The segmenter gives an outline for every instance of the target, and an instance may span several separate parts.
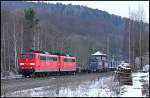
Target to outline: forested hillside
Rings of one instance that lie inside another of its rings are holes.
[[[37,49],[44,50],[49,52],[56,51],[63,53],[68,53],[68,54],[77,56],[78,60],[78,66],[83,67],[87,64],[88,58],[89,55],[99,50],[107,54],[111,57],[113,56],[120,60],[124,60],[128,61],[128,52],[129,25],[129,21],[131,25],[130,31],[131,29],[131,54],[134,54],[131,57],[133,62],[135,57],[139,56],[139,35],[140,37],[139,28],[142,33],[142,55],[149,50],[149,23],[142,23],[142,29],[140,23],[136,21],[129,20],[129,19],[107,13],[107,12],[96,9],[92,9],[84,6],[74,5],[68,4],[70,5],[58,4],[39,3],[35,3],[20,1],[2,1],[1,4],[1,71],[6,71],[10,70],[16,72],[18,67],[18,63],[17,59],[20,51],[26,51],[30,49]]]

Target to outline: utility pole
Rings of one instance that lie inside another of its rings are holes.
[[[109,61],[109,35],[107,38],[107,55]]]
[[[133,64],[132,62],[133,65],[134,70],[135,68],[135,64],[134,59],[135,61],[134,53],[134,49],[135,45],[134,44],[135,44],[134,37],[134,20],[133,22],[133,33],[132,31],[133,37],[132,38],[133,40],[133,45],[132,43],[133,47],[133,53],[132,54],[133,58],[132,56]]]
[[[139,24],[140,28],[139,26],[140,31],[139,29],[140,33],[139,43],[139,47],[140,51],[139,49],[140,55],[139,53],[140,57],[140,68],[142,68],[142,36],[143,26],[143,22],[145,14],[144,9],[142,5],[139,5],[138,12],[138,14],[139,18],[138,16]]]
[[[129,65],[131,61],[130,60],[130,32],[131,34],[130,29],[130,24],[131,26],[130,21],[130,7],[129,10]]]
[[[4,52],[3,56],[4,60],[3,58],[4,69],[2,70],[6,71],[6,65],[5,60],[6,62],[5,58],[6,60],[5,55],[6,57],[5,50],[5,45],[6,47],[5,42],[5,33],[6,35],[5,28],[5,23],[3,26],[3,41],[2,39],[3,43],[3,50],[4,48],[3,54]],[[7,27],[7,24],[6,25]]]
[[[141,23],[142,25],[142,19],[140,22],[140,38],[139,42],[140,54],[140,68],[142,68],[142,52],[141,54],[142,48],[141,50],[142,46],[141,48],[142,39],[141,35],[142,31],[141,33],[142,29],[141,31],[142,27]]]

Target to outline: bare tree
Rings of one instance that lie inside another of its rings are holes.
[[[9,52],[10,48],[9,49],[10,45],[9,46],[10,43],[9,42],[10,38],[9,40],[9,35],[8,28],[6,28],[7,32],[6,31],[7,37],[6,36],[7,40],[7,54],[8,58],[7,56],[8,60],[8,71],[10,71],[10,66],[11,68],[10,61],[10,50]]]
[[[109,60],[109,54],[110,56],[109,49],[109,41],[110,39],[108,35],[107,40],[107,55]]]
[[[132,66],[133,69],[134,67],[134,63],[133,65],[134,57],[134,19],[135,21],[134,17],[135,19],[135,15],[134,11],[129,8],[129,29],[128,27],[129,33],[129,62]]]
[[[143,30],[142,32],[143,28],[143,24],[145,17],[144,18],[145,14],[144,10],[143,5],[139,4],[138,11],[138,17],[139,15],[138,19],[140,27],[140,37],[139,42],[140,56],[140,68],[142,68],[142,34]]]
[[[23,23],[21,23],[21,51],[23,51],[23,31],[24,33],[23,29],[24,31],[23,27],[24,29],[23,24]]]
[[[142,36],[145,36],[141,34],[143,34],[143,28],[144,30],[143,25],[145,17],[145,14],[144,9],[142,5],[139,5],[138,10],[139,11],[132,10],[132,12],[129,8],[129,30],[128,28],[129,32],[129,62],[133,64],[133,65],[135,64],[130,61],[135,59],[135,55],[138,55],[136,54],[135,53],[135,48],[136,44],[135,40],[136,41],[135,39],[137,39],[136,37],[140,36],[139,37],[138,46],[139,46],[138,49],[140,61],[140,67],[142,67],[142,56],[144,52],[143,49],[144,47],[142,45]],[[135,26],[136,25],[135,23],[137,20],[138,24],[139,27]],[[135,30],[138,29],[138,32]],[[138,36],[134,37],[136,36],[134,35],[138,35]]]
[[[134,40],[134,18],[135,16],[133,12],[131,14],[133,15],[131,15],[133,20],[132,23],[132,32],[131,30],[132,34],[132,60],[133,68],[135,68],[134,59],[135,59],[134,54],[134,43],[135,45]]]
[[[39,47],[40,43],[39,41],[40,35],[40,27],[41,27],[40,25],[37,29],[37,48],[39,51]]]
[[[14,30],[13,34],[14,32],[13,37],[14,49],[14,55],[15,53],[14,59],[15,65],[14,63],[15,67],[16,70],[17,66],[17,45],[16,32],[16,26],[15,22],[16,22],[15,19],[13,24],[14,28]]]
[[[3,48],[3,55],[1,55],[3,59],[3,64],[2,65],[4,66],[4,70],[6,70],[5,55],[5,25],[7,24],[4,24],[2,29],[3,31],[2,32],[3,38],[2,36]]]

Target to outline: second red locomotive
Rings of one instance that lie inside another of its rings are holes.
[[[20,53],[20,57],[18,63],[19,61],[19,73],[25,76],[25,77],[28,76],[33,76],[40,73],[44,73],[57,72],[70,72],[75,73],[76,71],[76,57],[67,55],[54,54],[42,51],[43,52],[35,51],[30,51],[28,52],[22,52]]]

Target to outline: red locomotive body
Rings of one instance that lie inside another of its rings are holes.
[[[57,55],[46,53],[29,52],[22,53],[21,51],[19,61],[19,73],[23,74],[25,76],[29,76],[36,73],[49,72],[62,72],[66,71],[68,72],[72,71],[70,72],[75,72],[76,70],[76,57],[69,56],[65,56]]]
[[[76,63],[75,60],[76,62],[75,57],[65,56],[64,56],[60,56],[60,71],[76,71]]]
[[[59,56],[55,55],[40,54],[39,54],[38,53],[39,59],[36,61],[38,62],[36,68],[35,67],[35,72],[49,72],[58,71],[59,67],[58,66],[59,60]]]

